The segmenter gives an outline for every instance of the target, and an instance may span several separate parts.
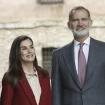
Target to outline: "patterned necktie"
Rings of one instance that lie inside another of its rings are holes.
[[[81,84],[82,88],[84,85],[85,80],[86,68],[86,59],[82,49],[84,44],[85,43],[80,43],[80,47],[78,55],[78,74],[79,80]]]

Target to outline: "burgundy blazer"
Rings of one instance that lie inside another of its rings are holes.
[[[26,78],[24,72],[23,75],[24,81],[21,80],[20,79],[16,88],[14,88],[3,79],[2,81],[2,85],[1,100],[1,105],[37,105],[34,95]],[[39,80],[41,88],[41,93],[42,91],[40,98],[39,105],[52,105],[51,91],[50,84],[50,80],[48,72],[46,71],[48,76],[47,77],[43,77],[43,74],[42,73],[38,71]]]

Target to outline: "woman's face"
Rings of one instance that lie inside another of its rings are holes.
[[[20,45],[20,57],[21,63],[26,63],[33,62],[35,58],[35,50],[33,44],[30,39],[25,39],[27,40],[22,41]]]

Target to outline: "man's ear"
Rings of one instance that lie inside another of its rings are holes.
[[[91,27],[93,23],[92,19],[91,21],[90,19],[89,26]]]
[[[67,25],[69,29],[71,29],[71,25],[70,22],[67,22]]]

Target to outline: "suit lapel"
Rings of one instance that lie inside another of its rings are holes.
[[[32,105],[37,105],[36,102],[34,95],[30,86],[26,78],[24,72],[23,75],[24,80],[20,80],[19,82],[21,86],[22,87],[24,92]]]
[[[64,48],[63,52],[63,56],[66,63],[68,69],[72,76],[72,77],[80,88],[81,88],[81,87],[78,77],[76,70],[75,64],[74,53],[74,42],[71,43],[67,46]],[[86,77],[85,83],[87,81],[90,75],[93,70],[93,69],[96,64],[97,60],[98,60],[100,51],[96,41],[95,40],[91,38],[90,43],[89,53],[87,66]]]
[[[87,81],[90,75],[93,70],[93,69],[96,64],[97,60],[98,60],[100,51],[97,44],[95,40],[91,38],[90,43],[89,53],[87,67],[86,77],[86,81]]]
[[[45,103],[41,103],[45,101],[43,100],[45,96],[46,93],[45,92],[46,87],[45,84],[45,80],[42,73],[38,70],[37,69],[39,80],[39,81],[41,89],[41,93],[39,103],[39,105],[43,104]]]
[[[76,70],[75,64],[74,53],[74,41],[67,46],[65,48],[63,51],[64,60],[65,60],[67,67],[72,76],[72,77],[78,86],[81,88],[81,87],[78,77]]]
[[[40,97],[39,104],[40,105],[40,101],[42,97],[43,93],[43,88],[44,84],[42,84],[43,82],[43,78],[41,73],[37,70],[39,79],[39,81],[41,89],[41,93]]]

